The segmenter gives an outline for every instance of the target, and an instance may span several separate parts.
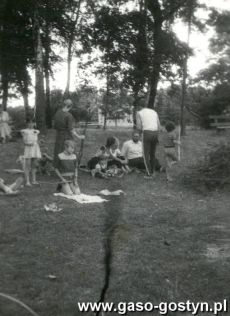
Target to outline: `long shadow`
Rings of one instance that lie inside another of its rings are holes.
[[[109,199],[111,200],[107,203],[105,203],[105,210],[104,233],[104,264],[105,270],[104,281],[104,285],[103,285],[98,303],[103,303],[105,300],[106,294],[109,288],[110,284],[111,277],[112,271],[112,263],[114,254],[113,247],[113,241],[114,235],[121,212],[122,201],[122,197],[114,197]],[[97,316],[101,315],[101,311],[100,311],[96,313],[96,316]]]

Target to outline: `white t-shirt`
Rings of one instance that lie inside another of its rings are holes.
[[[142,142],[140,141],[139,140],[136,144],[133,140],[129,140],[124,143],[122,148],[121,155],[125,157],[125,158],[129,160],[130,159],[139,158],[143,156],[142,146]]]
[[[158,131],[160,126],[159,118],[157,112],[153,110],[148,108],[145,108],[143,109],[137,113],[137,123],[139,128],[143,130],[142,131],[146,130],[153,131]]]

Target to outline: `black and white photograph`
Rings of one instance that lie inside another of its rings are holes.
[[[0,316],[66,316],[167,315],[230,316],[230,61],[230,0],[0,0]]]

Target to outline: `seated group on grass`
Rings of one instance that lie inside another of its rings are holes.
[[[132,139],[125,142],[124,143],[121,150],[119,148],[119,140],[115,137],[108,137],[107,141],[105,146],[101,146],[94,156],[88,162],[88,167],[91,171],[92,177],[107,178],[114,176],[118,176],[122,177],[124,174],[128,174],[134,170],[138,170],[143,171],[146,169],[143,156],[143,152],[142,143],[140,140],[140,136],[139,132],[135,130],[132,135]],[[160,171],[161,167],[157,159],[156,160],[156,170]]]

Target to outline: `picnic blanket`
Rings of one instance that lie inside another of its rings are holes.
[[[102,198],[99,196],[95,195],[95,196],[83,194],[77,195],[66,195],[62,193],[54,193],[54,196],[57,196],[72,200],[77,202],[81,204],[94,203],[99,203],[106,202],[107,200]]]

